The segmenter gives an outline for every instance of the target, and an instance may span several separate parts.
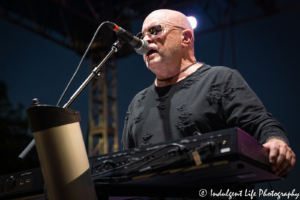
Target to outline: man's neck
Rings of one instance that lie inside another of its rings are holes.
[[[190,64],[181,69],[181,70],[178,75],[175,74],[175,76],[173,78],[169,77],[164,80],[163,78],[163,80],[156,78],[155,83],[156,86],[158,87],[162,87],[174,84],[184,79],[188,76],[194,72],[204,64],[202,63],[190,63]],[[182,70],[182,73],[180,73],[181,72]],[[187,68],[189,69],[186,69]]]

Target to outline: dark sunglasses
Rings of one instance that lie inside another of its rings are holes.
[[[159,25],[155,25],[151,27],[146,31],[142,32],[140,32],[135,36],[138,37],[140,39],[142,39],[147,35],[152,38],[155,38],[160,36],[164,34],[165,28],[172,28],[184,30],[183,28],[177,27],[171,25],[163,24],[157,24]]]

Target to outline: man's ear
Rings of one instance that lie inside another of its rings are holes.
[[[187,45],[188,46],[192,41],[192,39],[193,35],[191,30],[187,29],[185,30],[183,30],[182,33],[182,43],[183,45]]]

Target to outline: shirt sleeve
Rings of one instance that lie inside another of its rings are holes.
[[[230,69],[228,74],[226,74],[225,79],[222,84],[221,90],[222,102],[223,113],[224,119],[229,127],[233,127],[237,126],[245,131],[250,134],[262,144],[266,142],[268,139],[273,138],[281,139],[282,140],[289,144],[288,138],[286,133],[283,127],[277,120],[273,118],[271,114],[267,112],[262,103],[255,93],[251,89],[246,82],[239,73],[235,70]]]
[[[130,126],[130,121],[132,113],[132,108],[133,102],[130,103],[127,113],[126,111],[126,115],[124,123],[123,133],[122,138],[123,150],[124,150],[135,147],[134,142],[132,138],[132,136]]]

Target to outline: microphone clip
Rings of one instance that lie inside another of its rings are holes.
[[[114,48],[115,53],[119,51],[122,47],[124,45],[125,41],[118,37],[118,39],[113,43],[112,48],[113,50]]]

